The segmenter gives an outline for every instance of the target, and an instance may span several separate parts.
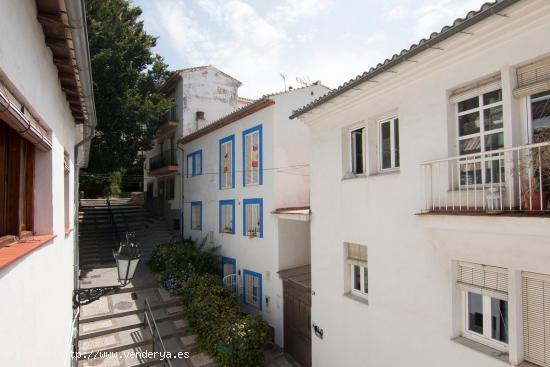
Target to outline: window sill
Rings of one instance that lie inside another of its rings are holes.
[[[462,336],[457,337],[452,339],[452,340],[457,343],[474,350],[481,353],[499,360],[505,363],[509,364],[509,353],[500,351],[491,347],[480,343]]]
[[[39,235],[37,236],[32,236],[19,241],[15,243],[8,247],[0,248],[0,269],[5,267],[26,255],[34,250],[39,247],[52,241],[57,235]]]
[[[386,170],[368,174],[361,174],[357,175],[350,173],[347,174],[343,177],[342,177],[341,181],[347,181],[359,179],[364,179],[372,177],[386,176],[391,175],[398,174],[400,173],[400,169],[393,169],[391,170]]]
[[[356,302],[361,303],[367,306],[369,305],[369,302],[367,298],[362,297],[355,295],[351,293],[344,293],[343,296],[348,299],[352,300]]]

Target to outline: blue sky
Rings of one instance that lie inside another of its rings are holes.
[[[479,0],[389,0],[383,1],[365,0],[233,0],[133,0],[142,8],[146,31],[159,37],[156,51],[164,57],[172,69],[211,64],[240,80],[243,84],[239,91],[240,96],[256,98],[264,94],[282,90],[284,86],[280,73],[286,75],[288,85],[299,86],[297,78],[313,81],[321,80],[325,85],[334,88],[405,48],[436,31],[472,10],[478,10],[485,1]]]

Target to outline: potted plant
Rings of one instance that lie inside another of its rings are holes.
[[[543,211],[547,209],[550,189],[550,145],[538,148],[531,148],[526,156],[523,158],[524,162],[520,162],[519,167],[521,182],[521,201],[523,210],[538,211]],[[550,142],[550,129],[540,129],[534,136],[533,143]]]

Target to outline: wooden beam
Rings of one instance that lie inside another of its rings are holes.
[[[47,46],[53,48],[62,49],[64,50],[69,48],[65,39],[61,39],[55,38],[46,37],[45,42]]]
[[[54,57],[53,59],[53,63],[56,65],[63,66],[67,66],[74,67],[73,60],[69,58],[61,57]]]
[[[39,12],[37,16],[37,19],[40,24],[45,25],[64,27],[60,14],[55,14]]]

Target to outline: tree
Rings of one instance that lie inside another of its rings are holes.
[[[139,153],[150,149],[155,132],[170,106],[170,101],[159,90],[162,85],[171,75],[162,57],[152,51],[157,39],[144,31],[140,8],[132,5],[128,0],[86,0],[87,19],[91,61],[94,84],[94,95],[98,120],[96,136],[92,142],[88,173],[106,173],[124,170],[141,165]]]

